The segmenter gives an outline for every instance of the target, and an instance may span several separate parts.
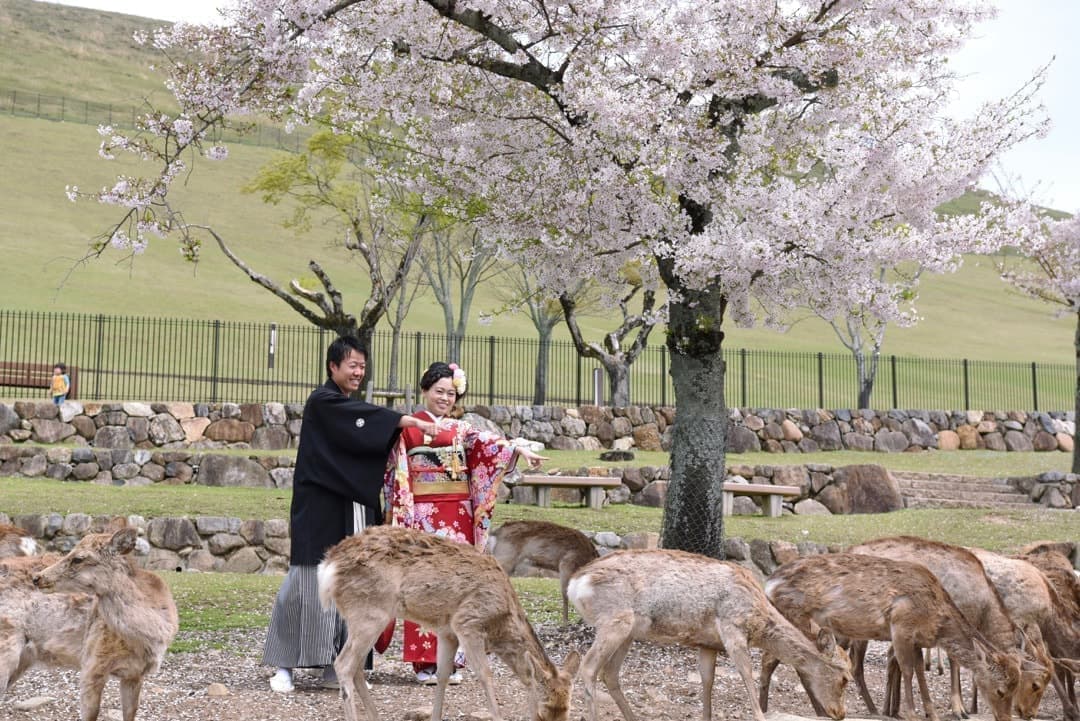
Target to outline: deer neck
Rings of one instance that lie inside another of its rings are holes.
[[[783,663],[796,668],[808,666],[818,667],[827,665],[825,660],[814,644],[801,632],[781,617],[763,628],[760,632],[750,639],[752,645],[757,645]]]
[[[128,641],[143,647],[152,646],[164,638],[169,638],[169,623],[154,601],[145,592],[138,583],[135,576],[127,574],[118,574],[111,581],[108,591],[99,595],[96,607],[96,615],[112,632]]]
[[[489,642],[493,651],[506,663],[520,680],[528,685],[528,679],[532,679],[535,684],[539,685],[542,679],[534,678],[533,668],[540,667],[555,673],[554,667],[544,651],[531,626],[526,621],[522,621],[525,627],[517,632],[508,628],[496,636],[489,636]],[[512,620],[510,623],[517,626]]]

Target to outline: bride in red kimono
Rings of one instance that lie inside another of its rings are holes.
[[[413,415],[438,424],[439,432],[433,437],[411,428],[403,430],[388,465],[384,488],[390,523],[427,532],[484,549],[488,535],[498,485],[506,472],[513,469],[520,455],[535,469],[546,459],[525,446],[510,442],[492,433],[478,430],[464,422],[447,417],[466,392],[465,373],[454,364],[436,362],[429,367],[419,382],[425,408]],[[405,621],[403,660],[412,663],[420,683],[435,684],[436,637],[409,621]],[[460,683],[461,678],[455,669],[450,683]],[[380,645],[389,644],[385,633]]]

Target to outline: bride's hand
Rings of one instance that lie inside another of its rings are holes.
[[[548,460],[548,457],[541,456],[524,447],[518,447],[518,452],[520,456],[528,461],[530,468],[534,469],[538,468],[542,465],[543,461]]]

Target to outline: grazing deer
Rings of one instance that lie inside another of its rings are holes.
[[[13,525],[0,523],[0,559],[15,556],[31,556],[37,552],[37,544],[31,535],[23,529]]]
[[[578,569],[599,556],[593,542],[579,530],[544,521],[520,520],[506,523],[492,533],[488,542],[488,550],[507,574],[513,576],[529,575],[538,570],[558,573],[562,598],[562,623],[568,623],[568,610],[567,587],[570,577]]]
[[[916,563],[924,567],[932,573],[966,619],[999,649],[1014,656],[1021,665],[1021,680],[1014,699],[1016,711],[1024,720],[1034,718],[1051,677],[1052,661],[1043,644],[1031,641],[1022,629],[1015,624],[982,564],[974,554],[962,547],[911,536],[898,536],[872,540],[847,549],[850,552]],[[966,716],[961,697],[959,665],[951,662],[951,710],[958,719]],[[871,712],[876,714],[861,674],[862,664],[859,651],[854,651],[857,684]],[[865,651],[865,645],[859,645],[860,650]]]
[[[111,534],[88,534],[64,558],[33,574],[33,584],[43,590],[89,595],[94,601],[87,618],[84,641],[80,651],[80,699],[81,721],[95,721],[99,715],[102,691],[109,676],[117,676],[120,682],[122,721],[134,721],[144,676],[156,671],[169,644],[178,630],[177,609],[167,585],[154,573],[136,568],[128,556],[135,549],[136,529],[126,528]]]
[[[1014,620],[1018,623],[1033,626],[1033,636],[1036,629],[1053,657],[1055,669],[1062,667],[1075,674],[1080,668],[1080,618],[1071,618],[1068,609],[1046,576],[1030,562],[1004,556],[981,549],[970,548],[982,563]],[[1074,696],[1060,678],[1060,673],[1052,676],[1052,684],[1060,697],[1066,721],[1080,721],[1080,710],[1073,700]]]
[[[902,693],[898,715],[905,719],[915,719],[911,680],[916,675],[926,718],[939,721],[927,688],[920,649],[940,645],[962,664],[973,670],[976,682],[991,701],[995,721],[1009,721],[1020,672],[1018,661],[996,648],[967,621],[932,574],[921,565],[851,553],[807,557],[783,565],[766,581],[765,594],[794,625],[808,634],[813,624],[852,640],[890,640],[901,673]],[[767,692],[770,670],[762,664],[762,690]]]
[[[1017,557],[1029,562],[1041,571],[1055,591],[1068,617],[1080,624],[1080,581],[1067,556],[1059,552],[1038,547]],[[1069,695],[1069,702],[1075,707],[1077,703],[1074,682],[1074,672],[1078,664],[1067,664],[1060,662],[1053,667],[1059,682]]]
[[[619,671],[633,639],[697,648],[702,687],[703,720],[712,719],[712,693],[717,652],[724,652],[732,660],[746,687],[755,720],[764,721],[764,715],[756,697],[749,647],[761,648],[795,667],[808,682],[810,691],[832,719],[845,718],[844,687],[851,677],[848,659],[829,634],[822,634],[817,647],[787,621],[768,601],[754,577],[747,570],[735,564],[679,551],[618,551],[590,563],[575,574],[569,583],[569,599],[585,620],[596,629],[596,639],[584,658],[581,671],[590,721],[597,721],[596,682],[599,673],[627,721],[636,719],[620,687]]]
[[[334,664],[341,687],[347,721],[357,721],[362,709],[368,721],[376,721],[378,714],[372,697],[361,677],[365,656],[389,621],[401,616],[433,631],[438,639],[437,681],[431,719],[441,719],[445,691],[453,663],[454,652],[460,643],[485,692],[493,721],[501,719],[486,653],[490,650],[502,659],[529,691],[530,721],[566,721],[569,711],[572,682],[579,660],[577,654],[570,654],[561,670],[549,660],[507,578],[494,559],[465,544],[460,544],[412,529],[377,526],[350,537],[330,549],[318,569],[320,599],[325,607],[333,603],[348,627],[348,640]]]

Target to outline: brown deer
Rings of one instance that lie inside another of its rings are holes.
[[[932,573],[967,620],[1000,650],[1012,654],[1021,665],[1021,681],[1014,699],[1016,711],[1021,718],[1030,719],[1036,715],[1043,695],[1050,681],[1052,661],[1042,642],[1032,642],[1009,615],[1001,598],[978,558],[963,547],[911,536],[898,536],[872,540],[847,549],[850,552],[916,563],[923,566]],[[951,663],[951,710],[958,719],[966,716],[960,692],[959,664]],[[853,651],[856,682],[871,712],[876,712],[870,701],[862,674],[862,660],[860,651]],[[864,651],[866,646],[860,645],[859,650]]]
[[[981,549],[971,549],[983,564],[1010,614],[1017,623],[1033,626],[1033,635],[1040,635],[1054,659],[1055,669],[1062,666],[1075,674],[1080,668],[1080,618],[1071,618],[1068,609],[1046,576],[1030,562],[1008,557]],[[1080,711],[1059,675],[1055,673],[1052,677],[1052,684],[1060,697],[1066,721],[1080,721]]]
[[[445,691],[452,668],[455,650],[460,643],[485,692],[493,720],[501,720],[486,652],[491,651],[504,661],[529,691],[531,721],[567,721],[572,683],[580,658],[571,653],[561,670],[549,660],[506,576],[495,560],[466,544],[460,544],[415,530],[397,527],[373,526],[329,549],[318,571],[320,598],[325,607],[333,603],[348,627],[348,640],[334,664],[341,686],[347,721],[357,721],[362,710],[369,721],[379,718],[374,701],[361,676],[365,656],[387,624],[398,616],[415,622],[437,634],[439,653],[432,719],[441,719]]]
[[[1067,556],[1050,548],[1042,547],[1024,553],[1016,558],[1028,561],[1042,572],[1056,592],[1068,617],[1080,623],[1080,580]],[[1075,692],[1073,666],[1058,662],[1054,669],[1059,681],[1069,695],[1069,701],[1074,707],[1078,704]]]
[[[94,601],[87,620],[84,641],[80,655],[80,701],[81,721],[95,721],[99,715],[102,692],[109,676],[116,676],[120,682],[122,721],[134,721],[144,676],[157,670],[166,649],[178,630],[177,610],[168,586],[154,573],[136,568],[128,556],[135,548],[137,531],[128,527],[112,534],[88,534],[64,558],[32,575],[34,584],[42,590],[89,595]]]
[[[761,648],[795,667],[808,682],[810,692],[833,720],[845,718],[844,687],[851,677],[848,659],[829,634],[822,634],[816,646],[787,621],[768,601],[752,574],[738,565],[680,551],[652,550],[648,551],[620,551],[605,556],[580,569],[570,581],[568,595],[575,608],[596,631],[595,641],[583,659],[581,671],[590,721],[597,721],[596,682],[599,674],[627,721],[637,720],[619,685],[619,670],[634,639],[697,648],[702,687],[703,720],[712,719],[712,694],[717,653],[727,653],[745,684],[755,720],[765,721],[756,695],[749,647]]]
[[[37,544],[31,535],[23,529],[10,524],[0,523],[0,559],[15,556],[31,556],[37,552]]]
[[[578,569],[599,556],[593,542],[579,530],[546,521],[520,520],[506,523],[492,533],[488,542],[488,550],[507,574],[513,576],[530,576],[538,570],[558,573],[562,598],[562,623],[568,623],[568,610],[567,587],[570,577]]]
[[[849,553],[805,557],[781,566],[766,582],[765,594],[794,625],[808,634],[814,625],[849,639],[890,641],[901,673],[902,696],[898,715],[906,720],[916,718],[911,683],[913,674],[918,680],[925,716],[933,721],[939,721],[927,688],[920,649],[939,645],[975,673],[975,679],[991,703],[995,721],[1009,721],[1020,672],[1017,660],[996,648],[966,620],[930,571],[917,564]],[[762,692],[767,692],[771,669],[762,666]]]

